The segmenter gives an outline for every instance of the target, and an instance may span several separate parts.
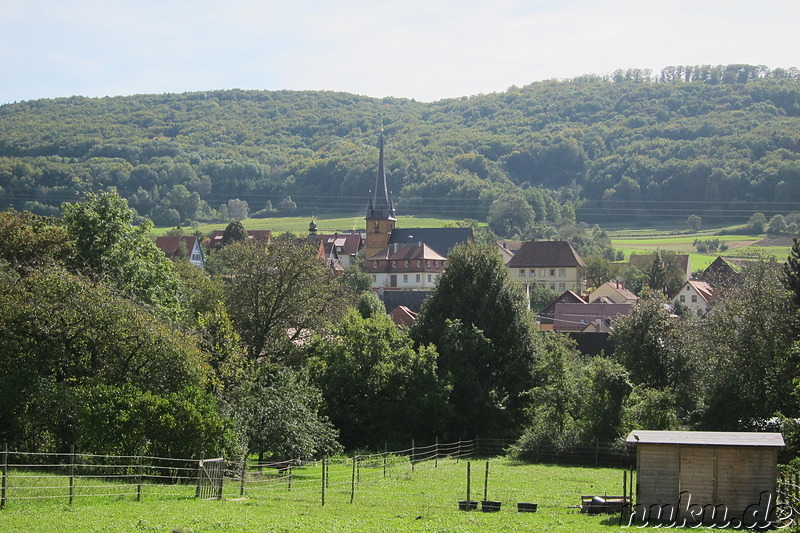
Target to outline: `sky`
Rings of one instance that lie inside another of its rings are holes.
[[[588,74],[608,75],[617,69],[647,68],[657,72],[666,66],[746,63],[778,68],[800,67],[800,30],[800,3],[796,0],[411,0],[396,1],[356,0],[0,0],[0,103],[78,95],[93,97],[228,89],[293,90],[334,90],[375,97],[392,96],[427,101],[497,92],[547,79],[566,79]]]

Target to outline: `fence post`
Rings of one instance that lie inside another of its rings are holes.
[[[467,463],[467,474],[466,493],[466,497],[467,507],[469,510],[470,494],[470,478],[471,463],[469,460]]]
[[[242,458],[241,464],[240,475],[240,496],[241,498],[244,494],[245,480],[246,472],[247,458],[247,454],[245,453]]]
[[[415,456],[415,443],[414,439],[412,439],[411,450],[411,471],[414,472],[415,470],[415,460],[414,462]]]
[[[75,457],[75,448],[72,444],[70,453],[69,482],[69,503],[71,507],[74,500],[74,479]]]
[[[438,435],[435,440],[435,447],[434,464],[434,468],[438,468],[439,447],[439,440]]]
[[[489,462],[487,459],[485,466],[485,470],[484,491],[484,496],[483,500],[486,501],[488,500],[488,488],[489,466]]]
[[[287,489],[290,493],[292,488],[293,474],[293,464],[291,463],[289,464],[288,473],[288,484]]]
[[[388,445],[385,443],[383,458],[383,475],[384,479],[386,477],[387,467]]]
[[[460,439],[457,444],[456,463],[458,464],[461,454],[461,439]]]
[[[202,451],[199,455],[196,472],[196,493],[195,497],[200,499],[201,494],[202,472],[202,467],[204,458],[204,454]]]
[[[7,443],[4,443],[3,453],[2,468],[2,482],[0,490],[0,509],[5,509],[6,503],[7,480],[8,464],[8,447]]]
[[[143,469],[143,452],[144,451],[140,450],[138,461],[137,472],[137,501],[141,501],[142,491]]]
[[[357,457],[355,454],[353,457],[353,461],[351,481],[351,488],[350,503],[352,504],[354,500],[355,487],[356,471],[356,465]]]
[[[599,440],[596,436],[595,439],[595,467],[599,466],[598,465],[599,457]]]
[[[327,457],[323,455],[322,464],[322,475],[321,477],[322,481],[321,486],[322,484],[321,495],[321,505],[324,506],[325,504],[325,498],[326,476],[326,467]]]

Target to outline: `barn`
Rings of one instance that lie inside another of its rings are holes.
[[[723,522],[743,520],[744,524],[762,523],[775,506],[778,472],[777,462],[779,449],[785,445],[781,433],[658,431],[635,430],[628,437],[626,442],[636,444],[637,468],[636,498],[634,511],[647,520]]]

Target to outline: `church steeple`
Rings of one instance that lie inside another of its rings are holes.
[[[382,132],[379,141],[379,156],[378,169],[376,177],[376,184],[369,201],[366,216],[366,241],[365,245],[367,258],[379,252],[387,246],[396,222],[394,206],[387,187],[384,159],[384,141]]]
[[[375,187],[371,198],[368,205],[366,218],[369,220],[374,219],[395,220],[395,211],[393,203],[388,191],[386,177],[384,158],[384,140],[382,132],[379,139],[379,160]]]

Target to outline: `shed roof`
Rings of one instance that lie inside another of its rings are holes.
[[[636,430],[631,432],[626,441],[630,443],[647,444],[671,444],[704,445],[751,446],[781,447],[785,444],[781,433],[754,432],[715,432],[693,431],[668,431]]]

